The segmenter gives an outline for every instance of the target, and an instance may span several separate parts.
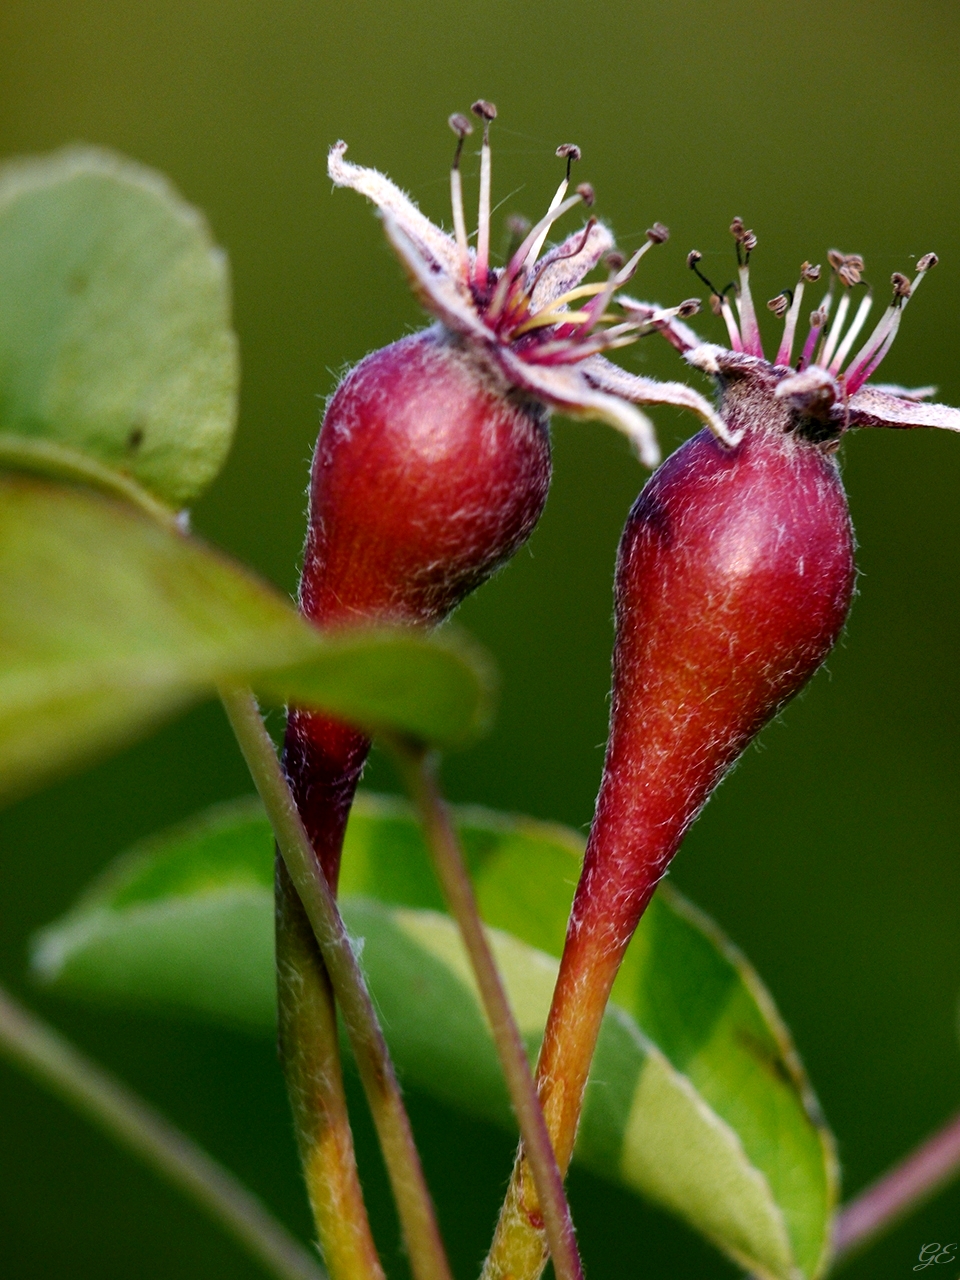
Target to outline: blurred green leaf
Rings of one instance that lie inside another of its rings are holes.
[[[391,728],[446,745],[482,725],[487,713],[487,672],[472,649],[450,636],[436,639],[410,632],[344,632],[326,638],[304,621],[288,601],[237,565],[198,542],[161,525],[131,506],[85,489],[0,471],[0,798],[12,797],[87,757],[119,745],[192,700],[212,694],[217,684],[252,684],[267,697],[321,707],[370,729]]]
[[[325,709],[372,731],[395,730],[437,746],[454,747],[484,731],[489,726],[496,676],[486,653],[460,631],[449,630],[428,634],[399,629],[359,629],[322,636],[310,628],[310,660],[277,670],[261,670],[251,679],[260,694],[275,701]]]
[[[837,1183],[832,1146],[788,1035],[758,977],[713,924],[662,885],[638,930],[604,1023],[576,1149],[576,1160],[680,1214],[755,1274],[793,1280],[823,1273]],[[275,1011],[272,966],[272,833],[259,807],[247,801],[215,809],[190,825],[159,836],[118,861],[68,916],[39,935],[34,954],[35,971],[61,990],[189,1011],[273,1034]],[[407,1082],[478,1116],[512,1128],[506,1092],[465,955],[453,923],[444,913],[415,821],[404,803],[361,795],[348,827],[341,884],[344,919],[362,945],[362,959],[399,1069]],[[580,837],[562,827],[463,808],[456,819],[522,1033],[533,1055],[542,1034],[582,848]]]
[[[203,216],[184,202],[162,176],[100,149],[70,148],[50,156],[9,162],[0,171],[0,432],[56,440],[135,478],[154,495],[177,507],[196,497],[220,471],[233,435],[239,374],[237,346],[230,324],[230,292],[226,256],[214,244]]]

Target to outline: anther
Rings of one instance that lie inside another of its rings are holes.
[[[899,272],[894,272],[891,277],[891,284],[893,287],[895,299],[908,297],[911,289],[911,283],[908,277]]]
[[[918,273],[923,273],[931,269],[937,265],[939,260],[936,254],[931,252],[921,257],[917,264],[917,269]]]
[[[576,187],[576,193],[587,207],[591,207],[595,202],[595,192],[593,186],[588,183],[583,183]]]
[[[709,300],[709,304],[714,315],[718,317],[722,316],[723,306],[723,300],[717,293],[711,293]]]
[[[661,244],[666,242],[669,238],[669,229],[663,224],[659,222],[655,222],[645,233],[647,240],[652,244]]]
[[[808,262],[804,262],[801,267],[800,272],[800,278],[805,283],[813,283],[819,280],[821,275],[821,268],[820,264],[812,265]]]
[[[851,288],[860,283],[861,279],[861,273],[863,269],[862,264],[858,266],[849,259],[838,269],[837,274],[840,281],[846,288]]]
[[[825,308],[821,308],[811,313],[809,321],[811,329],[820,328],[827,321],[828,313]]]
[[[497,110],[495,105],[488,101],[484,100],[476,100],[471,107],[471,112],[488,123],[494,120],[497,116]]]
[[[458,140],[452,167],[456,170],[459,166],[465,138],[473,133],[473,126],[467,117],[461,113],[452,113],[448,119],[448,125],[457,136]]]
[[[566,180],[569,181],[572,164],[581,160],[581,150],[576,144],[568,143],[560,145],[556,150],[556,157],[567,160],[566,169]]]
[[[864,259],[858,254],[845,254],[840,251],[833,249],[828,251],[828,261],[842,284],[846,288],[851,288],[861,283],[862,274],[865,268]]]
[[[747,229],[741,217],[737,216],[732,221],[730,225],[730,232],[736,241],[737,257],[738,265],[742,266],[749,262],[750,253],[757,247],[757,237],[753,231]]]
[[[682,319],[687,319],[699,313],[701,306],[701,301],[697,298],[689,298],[678,305],[676,309],[676,315]]]
[[[778,319],[783,317],[786,313],[791,303],[792,299],[788,291],[784,291],[767,302],[767,307]]]
[[[611,251],[605,257],[604,262],[609,271],[615,273],[621,269],[624,265],[626,260],[622,254],[616,251]]]

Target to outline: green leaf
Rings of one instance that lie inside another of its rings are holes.
[[[203,216],[183,201],[162,176],[102,150],[70,148],[47,157],[13,161],[0,169],[0,433],[57,441],[130,476],[169,505],[180,506],[200,493],[221,469],[233,435],[239,374],[237,344],[230,326],[230,291],[226,257],[214,244]]]
[[[251,684],[269,698],[323,708],[369,729],[389,728],[446,745],[479,728],[488,714],[488,674],[471,647],[453,637],[433,638],[410,632],[342,632],[326,638],[304,621],[288,601],[237,565],[198,542],[161,525],[132,506],[84,489],[0,471],[0,798],[11,798],[88,757],[118,746],[191,701],[211,695],[219,684]]]
[[[485,653],[463,633],[449,628],[427,635],[411,629],[362,629],[330,634],[323,638],[310,628],[310,661],[273,671],[259,671],[252,681],[264,698],[333,712],[373,733],[393,730],[441,747],[456,747],[486,730],[491,719],[495,681],[495,671]]]
[[[837,1191],[833,1146],[785,1029],[757,976],[710,921],[662,885],[638,930],[604,1023],[575,1154],[577,1161],[678,1213],[756,1275],[794,1280],[821,1275],[827,1262],[829,1227]],[[272,969],[272,835],[263,813],[249,802],[219,808],[176,832],[166,833],[121,859],[70,914],[38,937],[34,970],[59,989],[131,1003],[174,1008],[272,1034],[275,1015]],[[417,827],[404,803],[361,795],[348,827],[341,884],[343,913],[351,931],[362,943],[362,959],[399,1069],[405,1081],[475,1115],[512,1128],[509,1104],[466,958],[452,922],[444,913]],[[583,842],[573,831],[531,820],[464,808],[455,813],[494,946],[529,1052],[536,1053],[549,1004]]]

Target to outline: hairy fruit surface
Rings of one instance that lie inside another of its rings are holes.
[[[301,608],[314,622],[326,627],[365,623],[436,624],[527,540],[543,509],[550,481],[550,450],[545,411],[534,401],[505,393],[461,345],[438,326],[406,338],[368,356],[345,378],[329,403],[312,465],[308,531],[301,582]],[[348,726],[320,715],[292,710],[288,722],[284,763],[304,822],[330,883],[335,883],[346,818],[369,747],[369,739]]]

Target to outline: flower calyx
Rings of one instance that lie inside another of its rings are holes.
[[[565,162],[565,174],[544,216],[532,226],[522,228],[505,266],[494,266],[490,260],[492,156],[489,131],[497,113],[494,104],[479,99],[470,109],[482,131],[478,225],[475,246],[467,233],[461,167],[465,143],[476,127],[467,114],[453,113],[448,122],[457,139],[451,174],[452,235],[430,222],[411,199],[383,174],[345,160],[346,144],[339,141],[329,152],[328,172],[335,185],[355,189],[376,204],[387,235],[424,307],[502,383],[568,416],[603,420],[626,434],[647,466],[656,466],[660,456],[653,425],[638,406],[667,404],[691,410],[725,442],[733,443],[726,425],[703,396],[681,383],[666,383],[630,373],[604,358],[604,353],[691,316],[700,305],[695,298],[671,308],[647,306],[619,296],[649,248],[668,239],[668,229],[657,222],[647,231],[644,243],[629,259],[615,251],[612,233],[594,216],[561,243],[546,247],[553,224],[577,207],[590,208],[594,202],[593,188],[583,183],[570,192],[572,166],[581,159],[580,148],[570,142],[557,147],[556,155]],[[585,276],[602,265],[607,279],[583,284]]]

